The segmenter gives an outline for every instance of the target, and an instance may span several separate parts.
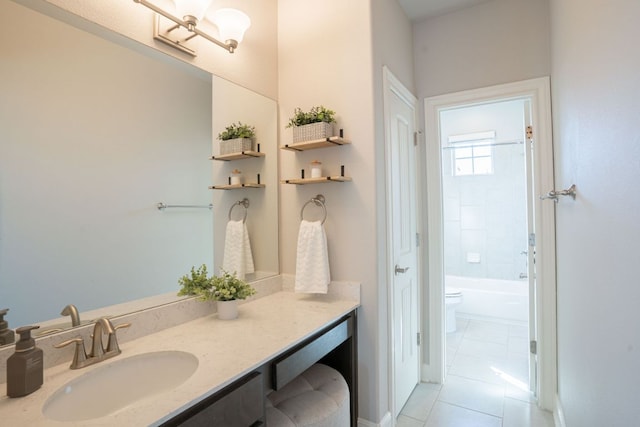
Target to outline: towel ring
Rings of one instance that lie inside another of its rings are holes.
[[[323,218],[320,224],[324,224],[325,221],[327,216],[327,212],[325,203],[325,199],[323,195],[320,194],[312,198],[303,205],[300,212],[300,219],[303,220],[303,214],[305,209],[310,203],[314,203],[317,206],[322,207],[323,211]]]
[[[232,212],[235,206],[243,206],[244,210],[243,223],[247,222],[246,221],[247,216],[248,208],[250,205],[249,199],[245,198],[241,200],[234,203],[230,208],[228,215],[228,219],[231,220],[231,218]]]

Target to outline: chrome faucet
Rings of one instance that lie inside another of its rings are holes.
[[[92,337],[92,346],[90,354],[86,352],[84,338],[78,337],[59,343],[53,347],[61,348],[71,344],[75,344],[75,351],[73,360],[70,367],[72,369],[79,369],[97,363],[115,356],[121,353],[117,340],[116,329],[130,327],[131,323],[126,323],[114,326],[108,318],[102,317],[95,322]],[[108,335],[107,348],[104,347],[103,337],[104,333]]]
[[[63,316],[69,316],[71,317],[72,325],[73,327],[78,326],[81,324],[79,313],[75,305],[71,304],[65,306],[63,310],[59,313]]]

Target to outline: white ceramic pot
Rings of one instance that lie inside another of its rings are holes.
[[[232,300],[230,301],[217,301],[217,306],[218,318],[222,320],[230,320],[238,318],[237,300]]]

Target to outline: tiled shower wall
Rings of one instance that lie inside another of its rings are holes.
[[[447,275],[514,280],[520,279],[521,273],[526,273],[526,254],[521,253],[527,250],[526,190],[524,144],[498,145],[493,147],[494,173],[490,175],[453,176],[452,169],[453,149],[442,149],[443,212],[445,237],[445,271]],[[445,146],[449,135],[496,130],[496,143],[523,141],[523,101],[510,101],[501,103],[472,107],[444,112],[441,117],[442,139]]]

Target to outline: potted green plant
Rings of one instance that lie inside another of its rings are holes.
[[[198,296],[211,287],[211,280],[208,276],[207,268],[205,264],[203,264],[197,269],[191,266],[190,274],[182,276],[178,281],[181,287],[178,293],[178,296]]]
[[[302,111],[299,107],[295,108],[293,116],[289,120],[287,127],[293,128],[293,143],[313,140],[324,139],[333,136],[333,123],[335,123],[335,112],[321,105],[312,107],[309,111]]]
[[[217,302],[218,318],[225,320],[235,319],[238,315],[237,310],[237,300],[245,299],[257,293],[253,287],[243,280],[238,278],[235,272],[232,274],[221,269],[221,275],[208,278],[207,273],[206,265],[203,264],[200,268],[196,269],[192,266],[190,276],[186,275],[179,279],[179,283],[182,287],[177,295],[194,295],[203,301],[213,300]]]
[[[226,127],[224,131],[218,134],[218,138],[220,141],[220,154],[222,155],[236,153],[244,151],[254,150],[255,127],[240,122],[236,122]]]

